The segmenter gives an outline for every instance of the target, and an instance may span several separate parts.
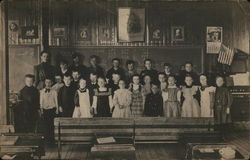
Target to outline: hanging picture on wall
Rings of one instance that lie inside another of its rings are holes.
[[[99,28],[99,40],[101,44],[103,44],[110,43],[114,41],[114,32],[113,32],[111,27],[101,26]]]
[[[135,42],[144,41],[145,33],[145,9],[143,8],[119,8],[118,11],[118,41],[121,42]]]
[[[207,49],[207,53],[216,54],[218,54],[221,46],[222,40],[222,34],[223,28],[221,27],[208,26],[207,29],[206,37]]]
[[[53,28],[53,34],[55,38],[62,38],[66,36],[66,28],[64,27],[57,27]]]
[[[82,41],[91,41],[91,27],[87,26],[81,26],[83,27],[79,27],[76,36],[77,34],[77,40]]]
[[[182,26],[172,26],[171,29],[171,33],[172,41],[184,41],[184,27]]]
[[[22,27],[21,28],[21,38],[24,39],[33,39],[38,38],[38,26],[24,26]]]
[[[149,29],[149,42],[152,43],[159,43],[163,41],[163,32],[161,28],[162,27],[156,26],[151,26]]]
[[[8,43],[11,44],[18,44],[18,40],[19,36],[18,38],[19,25],[19,21],[17,20],[9,20],[8,23]]]

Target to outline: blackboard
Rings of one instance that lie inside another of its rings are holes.
[[[37,65],[38,63],[39,46],[37,45],[28,45],[30,46],[24,45],[26,46],[21,46],[9,47],[9,89],[18,92],[24,85],[24,76],[27,74],[34,74],[34,65]]]
[[[179,71],[181,65],[182,65],[187,61],[192,61],[194,65],[194,70],[198,72],[202,72],[202,51],[201,47],[178,48],[178,47],[171,48],[161,47],[158,48],[154,47],[150,48],[142,47],[121,48],[109,47],[97,48],[92,48],[50,48],[50,52],[52,53],[52,64],[57,65],[60,59],[66,59],[70,63],[72,63],[72,59],[71,56],[73,52],[79,53],[83,58],[82,60],[85,65],[88,66],[89,57],[92,55],[97,55],[100,59],[100,65],[107,70],[111,67],[112,63],[111,64],[112,59],[117,57],[121,59],[122,65],[125,69],[126,64],[126,60],[130,59],[136,61],[137,71],[140,72],[144,68],[143,63],[145,59],[149,58],[153,60],[153,67],[159,71],[163,71],[163,64],[167,62],[172,64],[175,72]]]

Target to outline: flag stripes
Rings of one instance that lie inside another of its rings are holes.
[[[218,59],[217,59],[219,63],[224,64],[231,65],[233,60],[234,54],[234,49],[232,49],[228,47],[224,46],[226,45],[221,44],[221,47],[219,53]]]

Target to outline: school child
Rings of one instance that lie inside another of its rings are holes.
[[[131,84],[129,89],[132,93],[132,101],[131,106],[132,116],[135,117],[142,117],[143,115],[144,98],[143,95],[142,91],[142,87],[140,83],[140,76],[136,74],[132,78],[132,84]]]
[[[106,82],[104,78],[103,77],[99,77],[98,80],[98,88],[94,90],[95,94],[93,98],[93,101],[92,108],[94,108],[95,116],[98,117],[111,117],[111,113],[113,106],[112,93],[111,89],[106,87]]]
[[[52,80],[48,78],[46,78],[45,83],[45,88],[40,91],[40,104],[41,112],[43,117],[44,131],[45,140],[48,142],[52,143],[54,139],[54,118],[58,112],[58,105],[57,92],[51,88],[52,82]]]
[[[79,82],[80,74],[78,70],[72,70],[72,75],[73,81],[72,79],[72,84],[77,90],[79,87]]]
[[[144,111],[144,115],[149,117],[153,117],[162,116],[163,114],[163,99],[161,93],[160,95],[160,91],[157,85],[156,84],[152,84],[151,88],[152,92],[146,96],[145,100]]]
[[[159,84],[160,88],[160,91],[162,91],[167,88],[166,76],[164,72],[160,72],[158,75]]]
[[[151,83],[152,85],[151,77],[149,75],[145,75],[143,79],[143,83],[142,90],[144,96],[145,96],[151,93]]]
[[[81,58],[79,54],[77,53],[73,53],[72,56],[72,61],[73,61],[72,65],[69,66],[69,70],[76,70],[78,71],[80,75],[86,79],[88,78],[89,74],[88,68],[84,65],[81,64],[80,61],[81,63]]]
[[[91,109],[90,100],[89,91],[86,84],[87,82],[84,78],[80,78],[79,83],[79,89],[77,89],[74,100],[75,104],[75,109],[72,117],[75,118],[90,118],[92,117],[91,112],[92,112]]]
[[[108,87],[111,88],[112,92],[112,96],[113,96],[115,91],[118,89],[119,89],[119,84],[118,84],[120,79],[120,75],[116,73],[113,73],[112,77],[112,81],[109,83]]]
[[[20,106],[15,109],[17,116],[16,120],[17,124],[17,132],[27,133],[31,132],[35,132],[36,128],[36,123],[38,119],[38,114],[40,109],[39,100],[39,91],[33,86],[34,82],[34,76],[30,74],[26,74],[28,75],[25,75],[25,85],[20,91],[20,98],[19,96],[20,102]]]
[[[169,63],[164,63],[164,72],[166,76],[166,78],[167,80],[169,76],[172,75],[173,75],[172,70],[172,65]]]
[[[62,88],[64,85],[63,81],[62,83],[62,79],[61,75],[57,74],[56,76],[55,74],[55,79],[56,83],[50,88],[56,91],[58,93],[61,87]]]
[[[222,130],[224,126],[231,121],[230,112],[230,108],[232,104],[233,101],[232,96],[229,90],[225,87],[224,86],[224,80],[222,76],[217,76],[216,79],[216,84],[215,101],[214,113],[215,118],[215,122],[218,126],[219,124]]]
[[[89,73],[93,73],[94,72],[96,73],[98,77],[103,77],[105,76],[104,71],[104,70],[100,65],[99,67],[98,61],[98,57],[95,55],[91,55],[89,61],[90,66],[88,68]]]
[[[207,80],[207,76],[203,74],[199,76],[201,86],[199,88],[200,93],[201,97],[200,101],[201,109],[201,117],[213,117],[214,113],[213,115],[214,101],[216,88],[212,86],[209,86]]]
[[[144,62],[145,70],[142,71],[140,75],[140,76],[142,79],[145,75],[149,75],[151,77],[151,81],[154,83],[157,83],[158,73],[157,71],[152,68],[152,61],[151,59],[148,59],[144,60]]]
[[[107,71],[106,77],[109,81],[109,83],[112,79],[112,76],[114,73],[119,74],[121,79],[125,79],[125,73],[124,69],[120,67],[120,59],[116,58],[112,59],[112,66],[113,64],[112,68]]]
[[[181,91],[176,85],[176,80],[174,76],[173,75],[169,75],[168,80],[168,87],[164,90],[163,90],[162,94],[164,105],[164,109],[163,107],[164,112],[164,116],[169,117],[176,117],[180,116],[180,112],[181,96]]]
[[[188,74],[185,78],[185,83],[186,85],[182,87],[182,94],[184,99],[182,107],[182,117],[200,117],[200,107],[198,102],[199,100],[199,91],[198,86],[193,85],[193,80],[191,76],[189,75]]]
[[[72,73],[70,69],[69,70],[68,62],[65,60],[61,60],[60,63],[59,68],[57,72],[57,74],[59,74],[63,77],[65,75],[71,75]]]
[[[119,80],[119,89],[114,92],[113,103],[114,107],[115,107],[113,112],[112,117],[119,118],[124,118],[131,117],[131,111],[130,107],[132,99],[132,94],[129,90],[125,88],[126,84],[124,80]]]
[[[97,89],[98,88],[97,79],[97,73],[95,72],[91,72],[90,75],[89,79],[90,81],[88,83],[87,88],[89,89],[90,101],[91,106],[92,106],[94,93],[94,89]]]
[[[130,83],[132,80],[132,76],[136,74],[137,74],[135,67],[135,62],[132,60],[127,60],[126,65],[127,67],[125,73],[126,79],[126,83],[129,84],[130,84]]]
[[[179,74],[179,78],[178,83],[180,85],[185,85],[185,77],[187,76],[191,76],[193,80],[193,84],[196,85],[200,84],[199,83],[199,79],[198,81],[199,78],[196,72],[193,71],[193,63],[188,61],[187,61],[184,66],[184,70],[181,70]]]
[[[59,90],[58,97],[59,110],[62,114],[63,117],[72,117],[75,106],[74,101],[74,96],[76,91],[75,87],[71,84],[72,80],[72,79],[71,75],[64,75],[64,83],[65,85]]]

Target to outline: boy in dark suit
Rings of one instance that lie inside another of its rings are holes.
[[[125,80],[125,73],[124,69],[120,67],[120,60],[117,58],[116,58],[112,59],[112,61],[113,67],[107,71],[107,73],[106,78],[109,79],[108,83],[111,83],[112,79],[112,75],[115,74],[119,74],[121,79]]]
[[[41,64],[40,64],[36,66],[35,67],[35,85],[39,90],[45,87],[44,82],[46,77],[49,77],[53,79],[55,75],[55,67],[49,64],[49,52],[44,51],[42,52],[41,53],[41,57],[40,55],[41,60]]]
[[[16,124],[18,129],[16,130],[20,129],[18,132],[28,133],[33,132],[35,132],[36,128],[36,124],[39,117],[39,108],[40,110],[39,103],[39,91],[33,86],[34,82],[34,76],[30,74],[27,74],[25,77],[25,85],[22,90],[21,88],[20,95],[20,97],[21,103],[18,109],[16,110],[17,114],[17,124]]]
[[[144,115],[146,116],[153,117],[162,116],[163,114],[163,99],[161,94],[160,94],[158,86],[154,84],[153,83],[151,88],[152,92],[146,96],[144,110]]]
[[[152,60],[150,59],[146,59],[144,62],[145,70],[143,70],[140,74],[141,79],[143,79],[145,75],[149,75],[150,76],[153,83],[157,83],[158,81],[158,72],[152,68]]]
[[[72,85],[72,79],[71,75],[64,75],[64,79],[63,80],[65,85],[59,90],[58,97],[59,112],[61,112],[63,117],[72,117],[75,106],[74,101],[74,97],[76,92],[76,88]]]

